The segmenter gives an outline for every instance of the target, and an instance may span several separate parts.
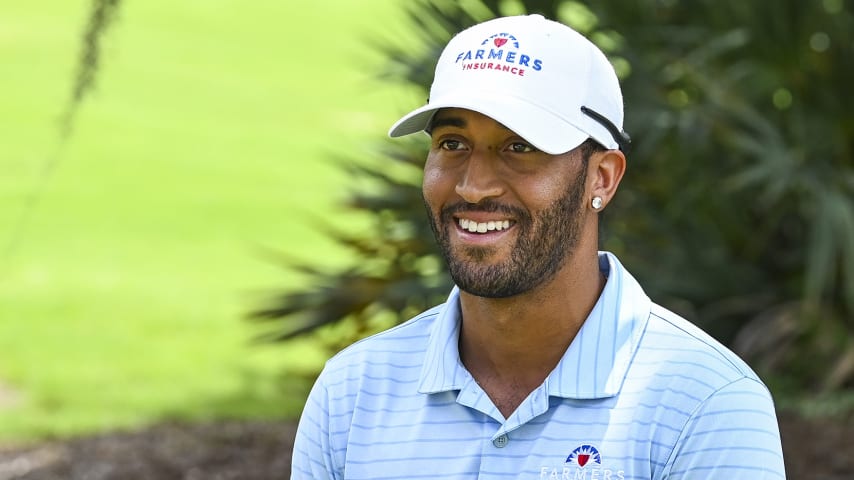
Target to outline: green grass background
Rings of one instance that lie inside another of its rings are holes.
[[[300,411],[306,381],[282,373],[311,371],[325,359],[312,343],[252,346],[249,340],[261,330],[241,319],[269,290],[299,285],[301,280],[258,252],[268,247],[323,266],[347,262],[347,254],[323,236],[312,223],[317,217],[343,228],[366,228],[366,221],[338,208],[350,180],[327,160],[337,154],[371,157],[374,142],[401,113],[420,102],[414,95],[374,79],[383,59],[368,41],[409,41],[400,2],[384,0],[255,1],[217,0],[123,0],[119,15],[106,36],[97,86],[81,108],[68,143],[58,145],[58,123],[69,96],[90,5],[89,0],[38,0],[0,3],[0,259],[0,444],[119,428],[131,428],[166,419],[201,420],[226,417],[293,417]],[[19,221],[29,200],[37,199],[24,224]],[[43,174],[52,158],[58,162],[50,175]]]

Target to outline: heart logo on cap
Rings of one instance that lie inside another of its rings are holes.
[[[505,38],[495,38],[494,41],[495,46],[500,48],[502,46],[507,43],[508,40]]]

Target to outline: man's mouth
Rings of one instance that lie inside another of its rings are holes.
[[[479,222],[465,218],[458,218],[457,222],[460,228],[471,233],[485,233],[491,231],[500,231],[509,228],[511,224],[509,220],[499,220],[483,222]]]

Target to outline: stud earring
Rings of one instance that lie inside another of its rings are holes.
[[[593,208],[593,209],[598,210],[602,207],[602,198],[598,196],[592,198],[591,204]]]

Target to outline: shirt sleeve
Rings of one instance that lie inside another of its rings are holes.
[[[784,464],[778,424],[771,395],[762,383],[752,378],[742,378],[719,389],[703,402],[688,420],[665,468],[662,477],[672,480],[702,479],[751,480],[785,480]]]
[[[293,451],[291,470],[291,480],[324,480],[341,479],[342,475],[334,467],[329,427],[329,410],[328,393],[322,382],[322,373],[312,388],[307,400],[298,425]]]

